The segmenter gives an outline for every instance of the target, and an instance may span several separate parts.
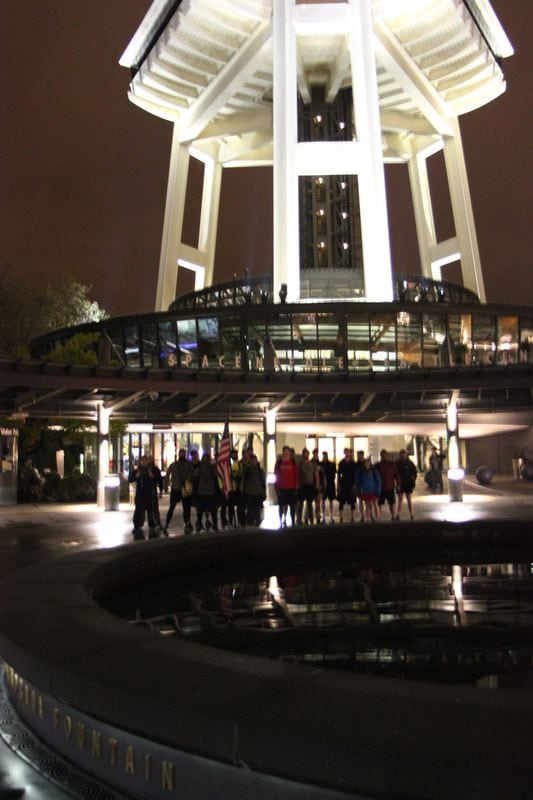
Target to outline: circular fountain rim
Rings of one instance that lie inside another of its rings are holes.
[[[277,532],[253,531],[132,544],[112,549],[79,552],[28,569],[1,583],[0,654],[23,679],[45,693],[94,718],[171,747],[241,769],[244,763],[249,770],[342,791],[385,792],[400,784],[408,795],[425,796],[419,786],[442,785],[435,797],[449,797],[449,772],[462,776],[457,796],[473,797],[472,756],[487,763],[483,784],[497,786],[513,772],[516,781],[525,780],[527,730],[533,718],[532,692],[492,691],[364,675],[348,675],[229,652],[176,639],[171,647],[147,629],[132,626],[99,606],[99,599],[141,575],[155,574],[161,567],[185,571],[228,565],[238,557],[250,563],[312,552],[360,548],[363,553],[399,548],[519,546],[531,541],[530,524],[482,521],[465,525],[446,523],[381,525],[365,531],[346,526]],[[415,754],[416,769],[405,770],[407,753]],[[502,762],[508,767],[498,779]]]

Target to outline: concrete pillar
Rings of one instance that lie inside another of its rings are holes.
[[[263,421],[264,445],[264,468],[267,484],[267,499],[270,504],[276,504],[276,498],[274,486],[275,476],[275,466],[277,454],[276,433],[276,421],[277,413],[276,409],[266,409]]]
[[[419,253],[422,275],[428,278],[440,279],[440,269],[438,275],[432,273],[432,250],[436,244],[436,237],[435,226],[428,175],[426,153],[417,151],[409,160],[408,165],[409,176],[417,234]]]
[[[110,410],[105,408],[102,402],[99,402],[97,406],[98,447],[97,462],[97,505],[100,509],[105,507],[105,477],[109,471],[109,430]]]
[[[219,148],[212,157],[204,157],[204,174],[198,247],[199,251],[205,254],[205,270],[204,285],[209,286],[213,284],[214,276],[214,268],[220,197],[222,178],[222,167],[217,157]]]
[[[452,586],[456,607],[456,615],[459,624],[465,626],[468,622],[464,603],[463,582],[463,567],[460,565],[452,565]]]
[[[448,405],[446,415],[447,447],[448,469],[448,484],[449,498],[451,502],[462,502],[463,498],[463,493],[462,486],[464,475],[464,470],[461,465],[458,411],[457,407],[456,392],[453,392],[452,398]]]
[[[298,301],[300,292],[299,220],[298,203],[298,180],[296,168],[297,125],[297,66],[296,37],[292,19],[294,5],[293,0],[273,0],[273,218],[273,245],[274,257],[273,280],[273,296],[277,297],[282,284],[287,285],[287,302]]]
[[[374,51],[374,35],[372,17],[371,0],[350,0],[350,42],[353,98],[357,140],[360,147],[360,169],[358,174],[365,289],[365,295],[368,300],[388,302],[393,300],[393,290],[387,207],[377,80]]]
[[[482,273],[467,173],[458,118],[454,117],[449,120],[454,132],[452,136],[444,136],[444,156],[456,234],[461,255],[461,267],[464,286],[477,294],[481,302],[486,302],[486,297]]]
[[[178,260],[180,253],[189,164],[189,147],[180,143],[180,132],[179,125],[175,122],[172,143],[164,222],[156,299],[156,311],[166,311],[169,305],[175,298],[178,267]]]

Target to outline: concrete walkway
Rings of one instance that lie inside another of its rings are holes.
[[[65,505],[61,504],[43,504],[7,506],[0,509],[0,580],[23,568],[76,549],[112,547],[132,541],[132,520],[133,508],[127,503],[121,504],[118,511],[105,512],[92,504]],[[533,482],[518,481],[504,476],[497,476],[489,487],[482,487],[472,478],[465,479],[463,503],[450,503],[447,494],[432,494],[421,486],[413,495],[415,519],[414,524],[419,525],[429,519],[456,521],[484,518],[533,520]],[[277,529],[279,525],[278,510],[276,506],[265,507],[263,528]],[[178,505],[170,526],[170,536],[182,535],[183,526],[180,507]],[[160,501],[162,520],[168,506],[168,495]],[[404,505],[401,518],[408,519],[407,510]],[[388,510],[384,510],[384,520],[389,518]],[[372,523],[378,531],[380,523]]]

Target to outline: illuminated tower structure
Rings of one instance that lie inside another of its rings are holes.
[[[440,280],[442,266],[459,261],[464,286],[484,301],[485,295],[458,118],[497,97],[506,88],[499,62],[513,50],[488,0],[343,0],[306,3],[290,0],[155,0],[120,61],[132,70],[130,99],[146,110],[173,123],[174,129],[156,304],[156,310],[165,310],[179,292],[179,268],[193,270],[196,290],[212,285],[222,169],[256,165],[273,166],[273,297],[281,287],[288,303],[316,298],[392,302],[394,296],[384,172],[386,163],[405,163],[408,168],[422,273],[427,279]],[[428,157],[443,150],[455,232],[448,240],[437,241],[427,164]],[[182,233],[191,157],[203,163],[203,184],[198,246],[184,244]]]

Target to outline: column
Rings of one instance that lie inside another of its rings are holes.
[[[361,168],[359,174],[359,190],[364,269],[365,294],[369,301],[393,301],[392,272],[390,250],[387,208],[376,70],[373,45],[374,39],[371,5],[371,0],[350,0],[351,20],[351,66],[356,136],[361,148]]]
[[[166,202],[156,300],[156,311],[166,311],[169,305],[175,298],[179,256],[182,234],[189,162],[189,147],[180,143],[179,138],[179,125],[175,122],[174,127]]]
[[[408,168],[416,227],[421,267],[423,276],[440,280],[440,269],[438,270],[439,274],[433,274],[431,260],[432,249],[436,244],[436,236],[434,219],[427,167],[426,155],[422,152],[415,152],[408,161]]]
[[[449,498],[450,502],[462,502],[463,498],[462,488],[462,484],[464,476],[464,470],[461,466],[458,413],[457,402],[457,392],[453,391],[446,413],[447,450],[448,468],[448,484]]]
[[[276,505],[276,499],[274,486],[275,478],[275,467],[277,454],[276,439],[276,424],[277,412],[275,408],[270,409],[266,409],[263,421],[264,447],[264,469],[267,485],[267,499],[270,505]]]
[[[110,410],[105,408],[103,402],[99,402],[97,406],[98,449],[97,460],[97,504],[98,508],[105,508],[105,477],[109,471],[109,430]]]
[[[468,180],[458,117],[454,117],[449,120],[454,132],[452,136],[444,136],[444,156],[456,234],[461,255],[461,267],[464,286],[477,294],[481,302],[486,302],[486,298],[481,266]]]
[[[295,151],[297,143],[297,73],[296,36],[292,22],[293,0],[273,0],[273,142],[274,146],[273,167],[273,244],[274,258],[273,281],[273,296],[277,297],[283,283],[287,288],[286,298],[288,302],[299,300],[300,289],[299,226],[298,201],[298,180],[295,165]]]
[[[203,186],[198,249],[205,253],[205,286],[213,285],[214,273],[214,268],[220,197],[222,178],[222,167],[217,157],[219,148],[211,157],[206,157],[204,164],[204,179]]]

